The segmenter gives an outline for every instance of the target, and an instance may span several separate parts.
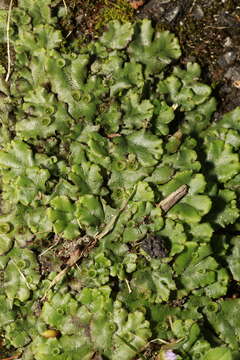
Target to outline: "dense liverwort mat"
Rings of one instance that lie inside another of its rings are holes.
[[[19,6],[12,11],[10,37],[15,54],[10,81],[5,83],[5,71],[1,67],[0,94],[1,145],[0,156],[1,188],[0,248],[1,285],[0,294],[0,328],[5,348],[23,360],[158,359],[181,359],[224,360],[239,359],[240,325],[239,305],[240,245],[237,199],[239,194],[240,166],[238,152],[240,141],[240,107],[225,115],[217,124],[211,120],[217,106],[209,86],[201,82],[199,64],[189,63],[184,67],[176,65],[181,53],[177,38],[169,32],[156,32],[147,19],[135,24],[112,21],[99,39],[82,48],[70,46],[57,28],[58,17],[51,17],[51,0],[19,0]],[[158,204],[185,183],[188,187],[188,193],[166,213]],[[63,17],[64,7],[58,11]]]

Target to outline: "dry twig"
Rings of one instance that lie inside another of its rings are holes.
[[[25,282],[28,289],[31,290],[31,288],[25,276],[19,268],[16,262],[12,259],[10,260],[13,262],[22,278],[23,278],[24,283]]]
[[[9,80],[11,68],[11,62],[10,45],[10,38],[9,34],[10,26],[10,21],[12,8],[13,0],[10,0],[10,2],[8,12],[7,22],[6,31],[7,43],[7,47],[8,65],[7,72],[5,80],[7,82]]]
[[[63,0],[63,2],[66,14],[68,13],[68,9],[66,3],[66,2],[67,1]]]
[[[181,199],[188,193],[188,186],[185,184],[181,186],[175,191],[168,196],[158,204],[156,205],[159,207],[165,212],[170,211],[168,210],[172,207]]]
[[[0,360],[8,360],[19,359],[19,356],[21,355],[14,355],[12,356],[11,356],[7,358],[1,358]]]

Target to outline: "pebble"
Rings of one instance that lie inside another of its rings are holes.
[[[179,13],[180,9],[180,6],[176,6],[176,7],[168,11],[164,14],[164,18],[170,23],[176,18]]]
[[[192,13],[193,18],[197,19],[198,20],[199,20],[204,17],[204,13],[202,9],[198,4],[193,10]]]
[[[224,42],[224,47],[230,47],[232,44],[232,39],[229,37],[227,37]]]
[[[226,51],[218,60],[218,64],[223,68],[233,65],[236,59],[237,55],[235,51],[233,50],[228,50],[230,51]]]
[[[158,21],[161,19],[164,12],[164,8],[160,5],[162,5],[162,3],[155,0],[150,0],[143,8],[141,12],[140,17],[142,18],[146,17],[149,18],[149,17]]]
[[[240,79],[240,66],[233,66],[228,69],[224,75],[224,76],[227,80],[231,80],[233,82],[238,82]]]

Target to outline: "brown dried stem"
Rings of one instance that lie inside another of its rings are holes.
[[[10,44],[10,37],[9,32],[10,28],[11,10],[12,10],[13,0],[10,0],[10,2],[8,12],[7,23],[6,28],[7,46],[8,65],[8,67],[7,72],[5,80],[7,82],[10,76],[11,66],[11,61]]]
[[[188,193],[188,186],[185,184],[181,186],[175,191],[168,196],[158,204],[156,205],[159,207],[165,212],[169,211],[170,209],[171,208]]]

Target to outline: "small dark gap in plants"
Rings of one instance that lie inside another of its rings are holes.
[[[218,346],[222,343],[221,342],[218,335],[215,331],[215,330],[210,323],[205,315],[203,315],[203,319],[199,324],[201,328],[202,332],[204,335],[204,336],[209,342],[212,346]]]
[[[112,297],[113,301],[115,301],[118,293],[120,291],[120,287],[118,278],[116,277],[109,276],[109,283],[113,284],[111,286],[112,293],[111,291],[111,299]]]
[[[149,255],[153,258],[163,258],[167,256],[168,251],[166,241],[166,239],[156,234],[152,233],[148,233],[141,243],[141,248]]]
[[[232,279],[232,280],[229,284],[227,293],[225,297],[223,297],[227,300],[228,299],[233,299],[240,298],[240,285],[238,281]]]
[[[184,112],[183,112],[178,108],[177,108],[174,113],[174,120],[170,122],[169,127],[169,135],[173,135],[176,131],[178,131],[180,126],[184,120]]]

